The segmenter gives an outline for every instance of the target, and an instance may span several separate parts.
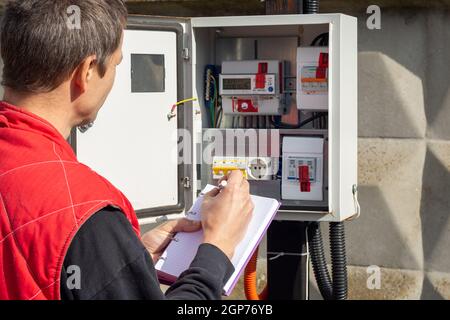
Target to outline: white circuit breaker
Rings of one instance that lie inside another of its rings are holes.
[[[225,157],[215,156],[213,159],[212,171],[213,169],[213,179],[219,179],[226,175],[229,171],[240,170],[248,180],[272,180],[278,171],[279,162],[278,158],[264,157]]]
[[[297,50],[297,107],[301,110],[321,110],[325,111],[328,110],[328,59],[328,47],[299,47]]]
[[[323,150],[324,142],[322,138],[304,137],[285,137],[283,140],[283,158],[282,181],[282,199],[287,200],[300,200],[323,201]]]
[[[278,115],[283,113],[284,100],[281,91],[281,82],[283,78],[283,74],[284,66],[282,62],[274,60],[262,61],[264,60],[245,60],[241,61],[224,61],[222,65],[222,72],[219,78],[219,91],[222,98],[223,109],[225,114],[250,115]]]

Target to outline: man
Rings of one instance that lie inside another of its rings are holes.
[[[169,222],[140,237],[136,215],[126,197],[105,179],[78,162],[66,140],[73,128],[92,123],[113,85],[116,67],[122,60],[121,48],[127,13],[122,0],[15,0],[7,5],[2,24],[1,39],[1,51],[4,67],[2,84],[5,88],[4,100],[0,105],[0,299],[220,299],[223,285],[234,269],[230,261],[236,246],[243,237],[253,211],[248,184],[238,171],[228,176],[228,186],[222,191],[214,190],[206,196],[202,208],[203,219],[200,224],[182,220]],[[174,234],[179,231],[194,232],[200,228],[204,230],[204,241],[190,267],[164,295],[160,289],[153,263],[165,248]],[[67,9],[74,5],[79,7],[81,15],[81,28],[69,28],[67,21]],[[73,276],[80,276],[81,286],[76,285]]]

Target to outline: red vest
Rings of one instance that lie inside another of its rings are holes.
[[[11,299],[60,299],[60,276],[65,256],[73,238],[83,223],[87,221],[94,213],[107,206],[118,207],[126,216],[139,237],[139,227],[135,213],[131,205],[124,195],[105,179],[86,166],[78,162],[70,146],[51,124],[37,116],[0,101],[0,300]]]

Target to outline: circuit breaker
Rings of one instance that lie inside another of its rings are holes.
[[[212,167],[213,175],[213,179],[219,179],[226,175],[233,170],[240,170],[248,180],[252,180],[265,181],[274,179],[277,172],[279,163],[278,158],[266,157],[214,157]]]
[[[323,201],[323,150],[324,142],[322,138],[298,137],[285,137],[283,140],[283,153],[282,157],[283,161],[282,184],[282,199],[289,200],[300,200]]]
[[[222,99],[224,114],[249,115],[278,115],[285,112],[285,101],[284,96],[281,91],[281,84],[283,77],[284,64],[280,61],[270,60],[248,60],[244,61],[224,61],[222,65],[222,72],[219,78],[220,95]]]
[[[328,75],[329,66],[328,57],[328,47],[299,47],[297,50],[297,107],[301,110],[322,110],[326,111],[328,108],[328,94],[329,90]]]

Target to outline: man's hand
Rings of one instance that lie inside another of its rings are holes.
[[[244,236],[253,213],[254,205],[250,197],[249,190],[249,183],[243,176],[242,171],[234,171],[223,180],[227,180],[227,186],[220,191],[216,188],[205,195],[201,208],[202,222],[204,233],[204,243],[209,243],[214,245],[223,251],[231,260],[234,254],[235,249]]]
[[[153,261],[156,262],[162,254],[177,232],[193,232],[197,231],[201,229],[201,222],[184,219],[180,219],[178,220],[170,221],[163,224],[144,234],[141,239],[144,245],[152,257]]]

